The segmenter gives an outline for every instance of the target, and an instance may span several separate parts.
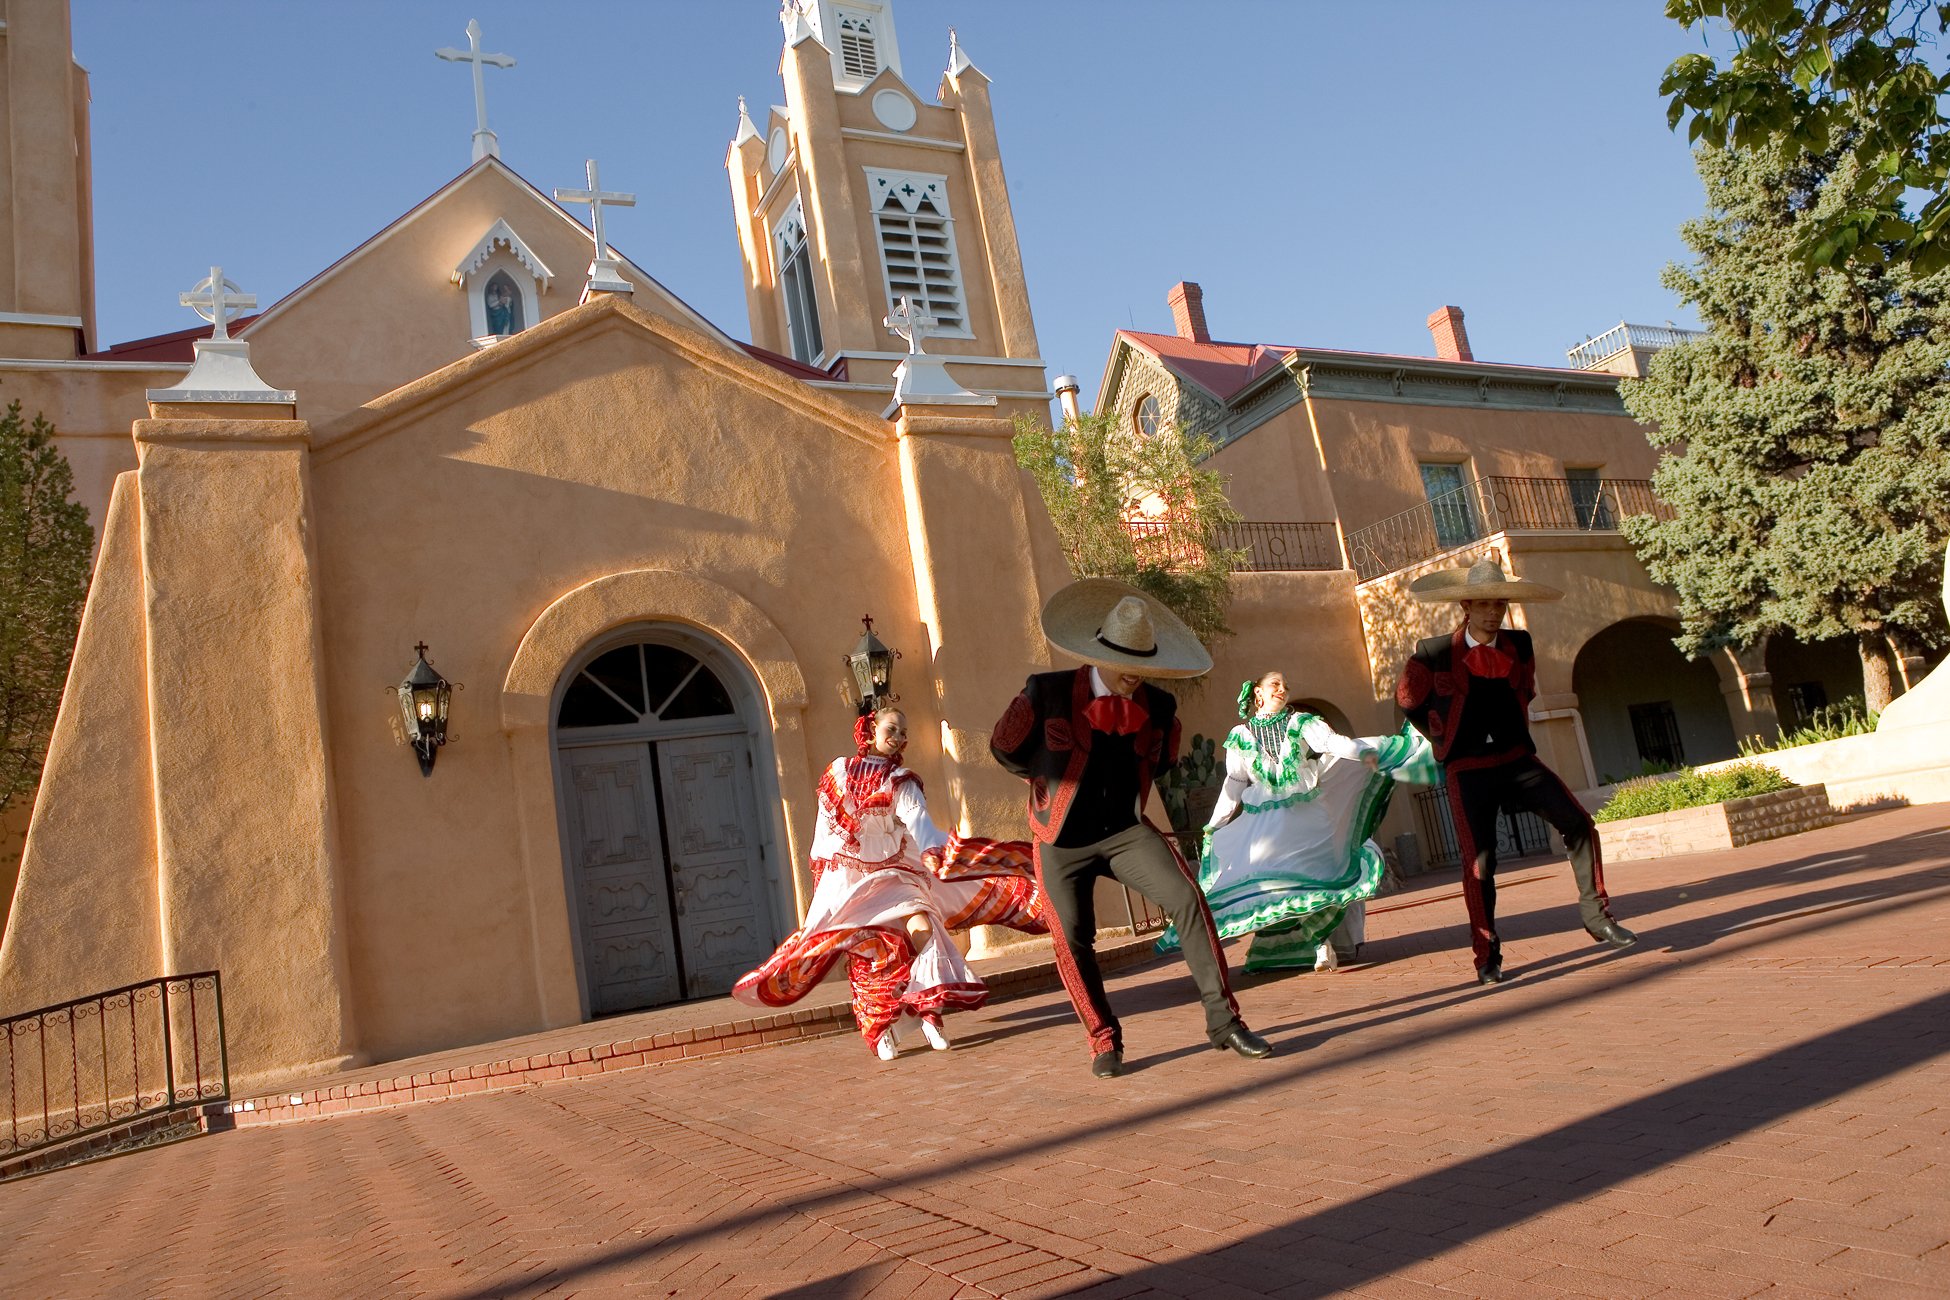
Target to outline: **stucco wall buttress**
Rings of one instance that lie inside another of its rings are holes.
[[[305,422],[165,418],[137,422],[147,673],[163,964],[171,970],[222,970],[232,1084],[243,1088],[350,1064],[353,1048],[327,739],[309,444]]]
[[[16,1013],[166,974],[160,941],[154,807],[152,795],[139,507],[136,474],[120,475],[107,508],[94,574],[57,720],[53,730],[4,940],[0,940],[0,1013]]]
[[[647,622],[679,623],[702,630],[742,655],[764,694],[784,815],[782,843],[791,871],[798,916],[804,914],[814,885],[808,867],[816,769],[808,748],[804,717],[809,702],[804,677],[785,635],[761,609],[732,590],[698,575],[666,570],[635,570],[606,575],[569,591],[546,608],[522,638],[501,688],[500,723],[509,743],[519,807],[523,869],[528,885],[542,1013],[547,1024],[572,1023],[581,1018],[573,928],[563,882],[562,849],[555,808],[551,724],[555,688],[567,666],[583,647],[616,628]]]
[[[1034,584],[1030,540],[1009,420],[948,415],[939,408],[911,407],[903,409],[898,423],[909,545],[921,619],[927,634],[933,709],[943,721],[943,766],[949,803],[934,803],[938,820],[958,820],[963,831],[1004,838],[1021,837],[1022,783],[997,766],[988,752],[989,728],[1021,687],[1025,674],[1048,666],[1048,652],[1040,628],[1041,594]]]

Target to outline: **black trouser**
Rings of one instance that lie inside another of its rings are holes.
[[[1091,844],[1070,847],[1036,844],[1037,876],[1057,921],[1052,936],[1059,974],[1088,1035],[1094,1054],[1122,1047],[1121,1027],[1110,1008],[1095,953],[1094,884],[1107,875],[1157,903],[1176,925],[1185,959],[1198,987],[1206,1016],[1208,1037],[1216,1044],[1239,1021],[1237,1005],[1230,992],[1226,961],[1205,897],[1183,862],[1158,833],[1142,823]]]
[[[1579,890],[1581,920],[1588,930],[1609,916],[1598,837],[1591,817],[1554,772],[1532,755],[1489,767],[1465,770],[1446,769],[1446,785],[1464,868],[1463,889],[1469,916],[1474,957],[1478,968],[1501,958],[1500,943],[1495,927],[1496,819],[1500,810],[1535,812],[1562,836]]]

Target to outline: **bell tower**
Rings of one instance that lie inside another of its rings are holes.
[[[903,73],[892,0],[784,0],[781,69],[785,102],[755,116],[744,103],[726,159],[742,249],[753,342],[847,380],[849,395],[879,410],[893,390],[893,371],[907,350],[885,323],[903,300],[934,321],[925,345],[968,390],[997,397],[1003,409],[1046,411],[1049,394],[1035,334],[989,95],[989,82],[949,31],[948,58],[932,103],[916,92]]]
[[[94,347],[94,316],[88,74],[74,61],[68,0],[0,0],[0,357],[43,360],[70,359]]]

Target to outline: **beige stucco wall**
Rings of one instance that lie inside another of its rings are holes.
[[[60,709],[51,738],[4,939],[0,941],[0,1011],[16,1013],[163,974],[148,701],[140,517],[136,474],[120,477],[102,532],[90,592]]]
[[[928,687],[893,433],[681,328],[656,329],[631,309],[602,302],[388,398],[372,415],[323,432],[317,463],[330,710],[342,814],[354,994],[365,1047],[379,1057],[570,1021],[581,1017],[546,734],[512,737],[492,702],[532,627],[562,595],[617,573],[658,570],[708,579],[769,623],[804,671],[803,698],[778,708],[773,780],[783,807],[780,895],[790,909],[803,882],[816,768],[847,746],[852,714],[840,692],[841,656],[859,636],[859,616],[872,612],[883,639],[906,652],[897,669],[915,740],[911,759],[926,779],[940,775],[940,718]],[[386,688],[403,674],[421,638],[445,675],[468,686],[456,699],[454,734],[429,781],[395,742]],[[684,605],[612,610],[615,621],[676,621],[718,632]],[[728,644],[764,680],[755,646]],[[551,798],[526,799],[544,781]]]
[[[1565,466],[1598,468],[1608,478],[1648,479],[1658,459],[1641,426],[1628,417],[1571,411],[1538,411],[1309,398],[1343,525],[1352,531],[1426,502],[1418,465],[1421,461],[1450,461],[1464,465],[1464,480],[1486,476],[1562,478]]]

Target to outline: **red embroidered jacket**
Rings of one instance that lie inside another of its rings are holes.
[[[1074,802],[1089,755],[1092,730],[1083,714],[1093,698],[1089,666],[1078,669],[1032,675],[992,730],[991,752],[1002,767],[1029,781],[1028,818],[1031,833],[1037,842],[1048,843],[1056,838]],[[1181,730],[1174,696],[1147,683],[1140,686],[1132,698],[1147,711],[1146,721],[1133,738],[1138,780],[1129,794],[1134,806],[1141,792],[1178,760]]]
[[[1497,733],[1514,737],[1514,743],[1491,752],[1450,755],[1458,737],[1473,675],[1462,665],[1466,647],[1464,627],[1460,626],[1451,634],[1422,640],[1402,671],[1396,690],[1396,701],[1410,721],[1429,738],[1435,757],[1446,766],[1458,770],[1492,766],[1536,752],[1528,730],[1528,709],[1536,694],[1534,648],[1529,632],[1509,628],[1501,629],[1493,646],[1510,661],[1505,679],[1514,692],[1513,717],[1495,719]]]

